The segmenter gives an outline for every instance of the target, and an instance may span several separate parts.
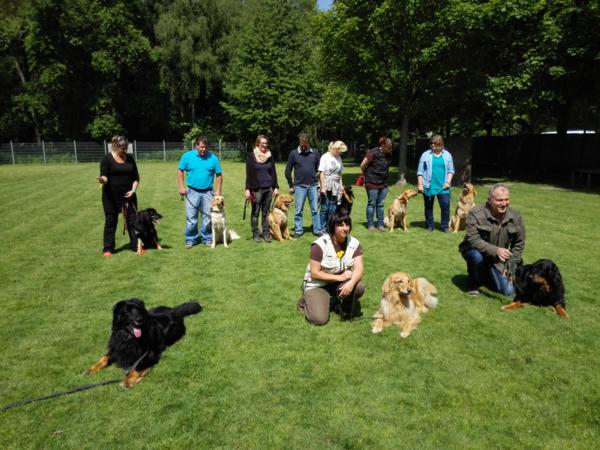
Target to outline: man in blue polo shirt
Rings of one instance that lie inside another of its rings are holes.
[[[222,179],[222,171],[218,159],[213,153],[208,151],[208,138],[200,135],[195,141],[195,148],[186,152],[181,156],[178,167],[177,178],[179,189],[179,195],[186,198],[185,248],[189,249],[200,243],[207,245],[212,245],[212,236],[210,219],[211,203],[213,196],[213,180],[216,175],[216,187],[214,191],[215,195],[221,195]],[[201,222],[200,235],[198,235],[198,214],[202,215]],[[187,189],[184,183],[184,173],[187,174]]]
[[[320,235],[321,228],[319,219],[318,208],[319,191],[317,175],[320,159],[320,155],[317,150],[311,148],[308,134],[303,133],[299,135],[299,146],[291,151],[289,155],[285,171],[285,175],[289,186],[289,192],[295,194],[295,236],[298,237],[303,234],[303,214],[304,204],[308,195],[312,219],[312,224],[313,234]],[[294,173],[294,180],[292,180],[292,170]]]

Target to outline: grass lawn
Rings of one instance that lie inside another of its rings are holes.
[[[309,326],[295,310],[312,235],[286,243],[257,244],[250,239],[249,217],[242,222],[244,164],[223,162],[228,225],[243,236],[228,248],[183,248],[184,205],[177,196],[175,163],[141,162],[140,207],[154,207],[165,216],[158,229],[165,251],[151,250],[141,257],[125,250],[108,259],[101,256],[103,217],[98,186],[94,183],[98,164],[0,166],[0,233],[3,243],[0,259],[0,405],[120,376],[115,366],[88,378],[81,373],[104,353],[110,330],[112,304],[129,297],[143,298],[148,306],[172,306],[192,298],[200,300],[206,311],[186,319],[188,336],[164,353],[161,361],[137,387],[126,392],[114,384],[0,412],[0,448],[245,448],[387,448],[496,448],[591,449],[600,447],[600,307],[598,302],[600,253],[599,195],[545,185],[510,182],[512,205],[522,213],[527,229],[525,262],[549,257],[558,264],[565,279],[568,321],[555,316],[551,309],[528,308],[502,313],[499,306],[509,299],[485,290],[477,299],[465,296],[466,267],[456,248],[463,235],[424,231],[422,198],[416,197],[409,205],[410,232],[368,233],[364,225],[365,192],[357,187],[353,234],[363,243],[367,291],[362,302],[365,319],[342,323],[336,316],[324,327]],[[387,274],[399,270],[426,277],[439,288],[440,305],[426,316],[408,339],[401,339],[396,327],[372,336],[368,317],[378,309],[381,285]],[[484,201],[488,180],[479,180],[477,203]],[[119,221],[117,246],[127,243]],[[393,186],[385,206],[402,190]],[[350,165],[348,179],[356,178],[359,168]],[[456,187],[452,193],[452,211],[460,193]],[[283,164],[277,170],[284,188]]]

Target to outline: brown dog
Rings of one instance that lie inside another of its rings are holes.
[[[372,332],[379,333],[386,327],[392,325],[398,325],[401,330],[400,337],[406,338],[416,327],[420,321],[420,312],[424,313],[438,305],[437,289],[424,278],[412,279],[406,272],[396,272],[387,277],[383,285],[379,311],[373,315]]]
[[[392,204],[388,209],[388,216],[384,220],[385,227],[388,227],[390,232],[394,232],[394,228],[401,227],[406,232],[408,228],[407,213],[407,205],[410,198],[414,197],[419,194],[411,189],[409,189],[404,191],[401,195],[395,198]]]
[[[292,196],[285,194],[281,194],[276,199],[272,211],[269,212],[268,217],[268,222],[271,235],[276,241],[288,240],[292,240],[287,225],[287,212],[293,200]]]
[[[455,213],[450,222],[450,229],[455,233],[466,228],[466,222],[468,214],[471,209],[475,204],[476,190],[474,186],[470,183],[464,183],[460,199],[456,207]]]

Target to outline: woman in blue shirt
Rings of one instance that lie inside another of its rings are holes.
[[[417,171],[418,187],[419,193],[423,193],[424,199],[424,208],[427,231],[433,231],[434,226],[433,211],[434,198],[437,197],[441,212],[441,230],[448,233],[450,214],[450,188],[454,172],[453,160],[451,155],[444,147],[443,137],[439,135],[434,135],[431,139],[431,148],[422,153],[420,158]]]

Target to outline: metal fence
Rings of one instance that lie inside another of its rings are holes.
[[[10,142],[0,144],[0,164],[43,163],[74,163],[99,162],[109,150],[108,142],[90,142],[80,141],[25,143]],[[133,154],[136,160],[153,160],[166,161],[179,160],[180,156],[192,146],[185,146],[180,142],[168,142],[163,140],[162,142],[144,142],[132,141],[129,152]],[[211,148],[222,160],[245,160],[247,147],[245,143],[239,142],[228,142],[220,141]]]

